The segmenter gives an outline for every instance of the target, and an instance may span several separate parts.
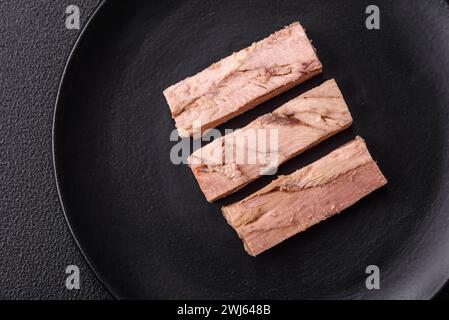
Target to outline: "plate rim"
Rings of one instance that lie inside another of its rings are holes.
[[[67,80],[68,71],[79,48],[81,42],[85,36],[89,28],[102,9],[103,9],[108,1],[106,0],[100,0],[100,3],[95,8],[85,23],[78,35],[72,47],[64,66],[60,79],[57,91],[57,94],[53,114],[51,134],[51,147],[53,168],[53,172],[59,201],[66,224],[68,227],[71,235],[82,257],[95,276],[99,281],[103,287],[114,299],[121,299],[120,295],[118,294],[100,274],[93,265],[87,254],[82,247],[72,227],[64,202],[61,191],[56,162],[56,125],[58,110],[60,109],[62,92],[66,84]]]

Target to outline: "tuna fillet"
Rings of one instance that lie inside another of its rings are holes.
[[[169,87],[163,92],[169,106],[180,136],[187,137],[197,133],[204,133],[205,129],[213,128],[242,113],[322,72],[322,66],[310,41],[301,25],[297,21],[289,26],[246,48],[223,59],[197,74]],[[201,125],[195,125],[194,120]]]
[[[385,185],[387,181],[371,156],[362,138],[358,138],[334,151],[321,159],[288,176],[282,176],[261,190],[241,201],[223,208],[222,211],[228,222],[236,231],[244,243],[244,247],[249,254],[255,256],[296,234],[344,210],[375,190]]]
[[[260,117],[246,126],[214,141],[202,148],[196,151],[188,158],[189,164],[200,186],[208,201],[214,201],[236,191],[262,175],[274,173],[279,165],[335,134],[350,126],[352,122],[352,118],[342,94],[334,80],[329,80],[321,85],[291,100],[274,111]],[[254,158],[249,157],[250,153],[256,154]],[[238,156],[244,152],[246,157]]]

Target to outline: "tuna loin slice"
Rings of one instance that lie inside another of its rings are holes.
[[[204,133],[205,129],[213,128],[271,98],[297,85],[322,72],[322,66],[312,45],[301,25],[296,22],[289,26],[246,48],[223,59],[197,74],[169,87],[163,92],[169,106],[180,136],[187,137],[196,133]],[[201,123],[201,127],[194,126],[194,121]]]
[[[387,181],[370,155],[363,138],[358,138],[334,151],[321,159],[299,170],[288,176],[281,176],[270,184],[252,195],[239,202],[222,208],[222,211],[228,222],[236,231],[244,243],[246,251],[251,255],[255,256],[296,234],[344,210],[375,190],[385,185]]]
[[[321,85],[291,100],[271,113],[262,116],[244,127],[216,140],[193,153],[188,159],[191,168],[200,186],[208,201],[214,201],[236,191],[257,178],[274,168],[320,142],[350,126],[353,121],[349,110],[335,80],[329,80]],[[241,161],[236,152],[243,149],[248,152],[252,150],[257,153],[256,161],[250,162],[252,159],[248,156]],[[262,136],[267,141],[259,140],[250,141],[251,135],[259,137],[261,132],[266,132]],[[273,150],[264,144],[271,144],[275,138],[277,147]],[[233,157],[225,157],[232,152]],[[270,135],[273,131],[278,135]]]

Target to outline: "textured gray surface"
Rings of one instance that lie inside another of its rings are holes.
[[[78,250],[65,222],[58,198],[53,173],[51,147],[51,132],[54,104],[61,75],[66,61],[79,32],[65,29],[65,9],[70,3],[80,6],[82,23],[84,23],[99,1],[94,0],[58,1],[48,0],[1,0],[0,5],[0,97],[1,105],[0,128],[0,299],[103,299],[111,297],[91,271]],[[81,273],[81,289],[69,291],[65,288],[65,267],[71,264],[79,265]]]

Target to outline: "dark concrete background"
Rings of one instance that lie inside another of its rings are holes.
[[[0,298],[7,299],[106,299],[111,297],[94,275],[82,257],[66,225],[58,198],[53,174],[51,146],[51,134],[53,111],[59,82],[66,60],[80,31],[65,29],[65,8],[70,4],[76,4],[81,9],[81,20],[83,24],[97,5],[98,0],[1,0],[0,5],[0,99],[1,106],[0,119]],[[81,275],[81,289],[69,291],[65,287],[65,267],[71,264],[79,266]]]
[[[53,173],[51,147],[51,133],[53,112],[59,81],[69,53],[80,31],[65,29],[65,9],[70,3],[80,7],[82,27],[100,0],[33,0],[1,0],[0,8],[0,153],[0,299],[108,299],[112,298],[97,279],[82,257],[66,225],[58,198]],[[69,291],[65,287],[65,267],[72,264],[79,266],[81,273],[81,289]],[[449,298],[449,288],[440,293],[439,298]]]

